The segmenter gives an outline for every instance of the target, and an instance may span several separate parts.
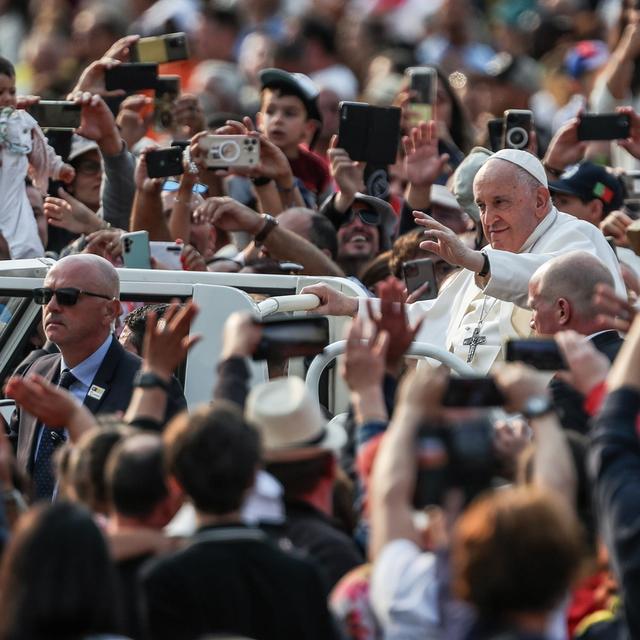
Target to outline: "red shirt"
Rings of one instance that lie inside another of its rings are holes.
[[[331,179],[327,163],[320,156],[300,145],[298,157],[294,159],[289,159],[293,175],[301,181],[308,190],[318,196],[327,191]]]

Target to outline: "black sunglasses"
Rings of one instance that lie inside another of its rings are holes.
[[[345,218],[345,224],[349,224],[354,218],[356,212],[360,219],[363,223],[376,226],[381,223],[381,213],[372,209],[360,209],[356,211],[350,209]]]
[[[70,287],[57,289],[53,289],[48,287],[33,289],[33,299],[36,304],[41,305],[47,305],[55,295],[58,304],[65,306],[74,306],[78,301],[80,295],[84,295],[101,298],[108,300],[113,300],[111,296],[84,291],[77,288]]]

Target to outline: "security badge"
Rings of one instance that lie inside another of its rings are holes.
[[[90,397],[94,399],[99,400],[101,399],[105,391],[105,389],[101,387],[96,385],[92,385],[89,390],[88,395]]]

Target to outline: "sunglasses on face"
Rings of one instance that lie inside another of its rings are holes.
[[[174,192],[178,190],[180,186],[179,182],[175,180],[166,180],[163,184],[162,189],[163,191]],[[206,194],[208,191],[208,186],[197,182],[193,187],[192,190],[193,193],[201,194]]]
[[[58,304],[62,306],[72,306],[76,304],[81,295],[102,298],[108,300],[113,300],[111,296],[85,291],[72,287],[56,289],[47,287],[35,288],[32,293],[34,302],[39,305],[47,305],[55,295]]]
[[[356,213],[360,219],[363,223],[376,226],[381,223],[381,215],[379,212],[372,209],[361,209],[354,211],[352,208],[346,215],[345,220],[345,224],[350,224],[353,220]]]

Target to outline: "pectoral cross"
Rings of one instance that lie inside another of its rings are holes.
[[[471,363],[475,355],[477,345],[481,344],[485,344],[487,340],[485,336],[479,336],[481,328],[479,325],[475,329],[471,337],[463,340],[463,345],[466,346],[470,346],[470,347],[467,359],[467,363]]]

